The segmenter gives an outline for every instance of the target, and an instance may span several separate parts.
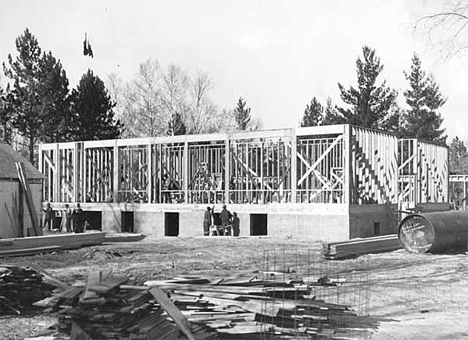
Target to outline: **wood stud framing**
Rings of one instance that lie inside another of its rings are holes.
[[[446,202],[448,197],[448,154],[446,148],[413,140],[398,140],[393,135],[347,125],[330,126],[207,135],[198,135],[71,143],[45,144],[40,145],[40,167],[47,178],[44,182],[44,200],[56,202],[112,202],[212,204],[226,203],[235,204],[303,203],[310,204],[377,204],[396,203],[400,200],[415,200],[421,202]]]
[[[448,148],[426,142],[422,142],[415,139],[403,139],[398,142],[399,161],[398,164],[398,170],[399,178],[398,182],[399,202],[410,202],[414,204],[420,203],[443,202],[448,202],[449,186],[448,153]]]
[[[456,210],[467,210],[467,201],[466,203],[468,192],[468,175],[449,175],[449,187],[450,203],[452,204],[452,208]]]

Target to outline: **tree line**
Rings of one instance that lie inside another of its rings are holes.
[[[342,84],[338,83],[342,105],[333,105],[331,98],[327,99],[325,106],[315,97],[306,105],[300,126],[307,126],[337,124],[351,124],[363,127],[390,132],[401,138],[415,138],[443,144],[447,143],[445,131],[441,126],[443,119],[439,110],[445,103],[447,99],[443,96],[432,74],[427,74],[422,68],[420,58],[414,53],[411,68],[408,72],[403,71],[405,77],[408,82],[408,89],[403,92],[406,107],[401,107],[398,102],[398,92],[387,85],[386,81],[378,79],[384,67],[374,49],[364,45],[362,49],[362,56],[356,60],[357,87],[346,87]]]
[[[76,88],[70,89],[66,72],[60,61],[52,53],[43,51],[34,35],[27,28],[15,41],[17,55],[14,59],[10,53],[3,65],[3,71],[8,80],[5,88],[0,87],[0,140],[12,145],[20,141],[20,149],[34,165],[37,160],[37,144],[42,143],[112,139],[124,137],[133,137],[217,132],[221,129],[254,129],[258,126],[250,122],[250,110],[243,99],[239,97],[238,108],[219,111],[210,98],[213,82],[206,73],[200,72],[191,78],[179,66],[171,65],[164,73],[156,61],[149,60],[140,65],[137,77],[131,82],[124,84],[114,75],[109,77],[110,91],[106,86],[103,80],[90,69],[82,76]]]
[[[126,125],[122,136],[128,138],[153,136],[209,133],[227,131],[256,129],[259,124],[251,120],[250,109],[243,98],[239,98],[236,109],[226,109],[220,110],[211,99],[211,95],[214,85],[208,74],[200,71],[192,74],[173,64],[164,69],[156,59],[149,59],[139,65],[138,71],[132,80],[125,82],[115,74],[111,74],[108,79],[110,95],[117,104],[116,115]]]
[[[412,55],[410,70],[403,71],[407,84],[407,89],[403,92],[404,106],[400,105],[398,101],[398,92],[387,85],[386,81],[378,79],[384,67],[375,50],[365,45],[362,49],[362,56],[356,60],[357,87],[346,87],[340,83],[338,83],[342,105],[333,104],[331,99],[327,98],[325,106],[321,104],[318,98],[314,96],[306,106],[300,123],[301,127],[337,124],[351,124],[392,133],[399,138],[415,138],[425,141],[433,142],[443,145],[447,145],[447,135],[442,127],[443,119],[440,110],[447,100],[442,94],[434,76],[423,69],[421,60],[417,54]],[[455,136],[449,145],[449,164],[450,172],[454,174],[468,173],[468,151],[464,142]]]
[[[140,64],[134,79],[125,82],[113,73],[107,80],[108,86],[90,69],[82,76],[76,88],[70,90],[66,72],[60,61],[50,52],[43,52],[33,34],[27,28],[16,40],[17,57],[13,58],[9,53],[7,62],[3,64],[3,71],[9,82],[5,88],[0,88],[0,138],[11,145],[16,138],[23,141],[30,160],[35,164],[37,143],[59,142],[187,134],[209,133],[236,130],[256,130],[260,124],[251,117],[251,110],[243,98],[239,98],[236,108],[230,109],[219,109],[211,99],[214,83],[206,72],[189,73],[174,63],[163,69],[157,60],[149,59]],[[404,92],[405,106],[401,107],[398,102],[398,92],[380,78],[384,66],[374,49],[364,45],[361,56],[356,61],[357,86],[346,86],[338,82],[342,105],[335,104],[328,97],[324,106],[315,96],[306,106],[299,126],[338,124],[350,124],[394,133],[400,138],[415,138],[445,144],[447,137],[442,126],[443,119],[439,110],[446,102],[433,75],[425,72],[422,67],[420,58],[414,53],[410,69],[403,73],[409,85]],[[452,170],[460,173],[468,161],[465,143],[456,137],[452,142],[450,160]]]

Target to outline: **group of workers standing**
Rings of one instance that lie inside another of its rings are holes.
[[[224,204],[218,218],[217,213],[214,212],[214,207],[208,207],[204,214],[203,228],[204,236],[212,236],[216,233],[217,236],[223,236],[227,235],[232,236],[239,236],[240,230],[240,221],[238,217],[236,212],[231,213]]]
[[[59,232],[68,232],[83,233],[85,228],[84,212],[78,202],[75,209],[72,209],[69,204],[65,204],[64,209],[60,212],[62,212],[62,219],[60,224],[58,228],[54,228]],[[43,209],[44,213],[44,229],[49,230],[49,231],[54,230],[53,225],[55,217],[55,212],[52,207],[50,203],[47,203],[46,207],[47,208]]]

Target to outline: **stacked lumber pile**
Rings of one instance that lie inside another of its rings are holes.
[[[29,267],[23,268],[11,265],[0,265],[0,315],[5,314],[19,314],[23,311],[30,310],[33,303],[50,295],[54,287],[43,282],[41,274],[35,270]]]
[[[163,309],[155,303],[154,298],[147,287],[128,283],[128,278],[112,277],[107,272],[96,272],[89,275],[86,285],[74,286],[57,295],[39,302],[36,306],[47,307],[44,312],[57,314],[58,320],[58,330],[63,333],[71,334],[72,338],[89,339],[130,339],[134,340],[145,339],[179,340],[179,329],[171,322]],[[192,332],[198,335],[197,339],[217,339],[205,326],[193,327]]]
[[[369,335],[372,329],[377,327],[377,323],[371,320],[370,316],[361,316],[356,313],[348,306],[330,303],[318,299],[310,294],[313,286],[327,286],[332,284],[319,279],[315,282],[306,284],[301,280],[281,280],[277,278],[273,281],[264,281],[254,278],[209,280],[201,278],[180,279],[168,281],[147,281],[145,285],[158,287],[168,293],[174,303],[191,323],[203,324],[215,329],[222,340],[271,338],[269,334],[274,334],[274,339],[346,339],[355,338],[357,333]]]
[[[398,239],[398,235],[386,235],[384,236],[378,236],[359,239],[355,239],[348,241],[328,243],[323,243],[323,248],[322,252],[324,257],[328,259],[339,259],[352,258],[364,254],[386,252],[401,249],[402,247]]]

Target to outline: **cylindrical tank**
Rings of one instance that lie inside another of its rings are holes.
[[[399,226],[398,236],[401,244],[407,251],[414,253],[439,253],[450,249],[462,247],[468,245],[468,212],[462,211],[448,211],[444,212],[434,212],[415,214],[409,215],[402,220]]]

